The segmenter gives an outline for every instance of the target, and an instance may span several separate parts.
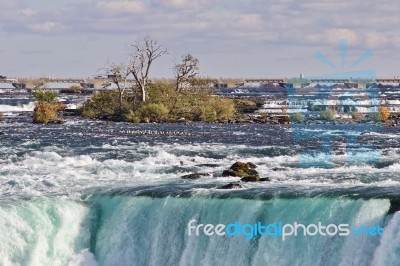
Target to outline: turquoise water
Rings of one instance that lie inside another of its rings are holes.
[[[1,217],[0,230],[3,240],[0,245],[1,265],[23,265],[80,265],[150,265],[395,265],[398,261],[400,239],[397,231],[400,218],[398,214],[386,216],[390,203],[386,199],[354,200],[343,198],[311,198],[256,200],[237,198],[224,199],[195,197],[185,198],[160,198],[121,196],[95,196],[83,204],[63,199],[49,199],[2,205],[0,213]],[[213,224],[239,222],[244,224],[257,222],[274,223],[281,221],[292,223],[299,221],[305,224],[321,222],[325,224],[339,223],[347,223],[353,226],[383,225],[388,232],[382,239],[375,236],[355,235],[339,237],[305,236],[290,237],[284,241],[278,237],[265,236],[246,241],[244,236],[188,236],[187,222],[194,218],[200,223],[209,223]]]

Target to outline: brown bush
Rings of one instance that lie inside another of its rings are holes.
[[[46,102],[37,102],[35,106],[35,107],[33,115],[33,122],[36,123],[47,124],[51,120],[57,118],[57,114],[59,110],[60,106],[58,104],[54,104]]]
[[[80,93],[81,91],[81,87],[77,85],[73,85],[71,86],[66,90],[70,93]]]
[[[0,121],[3,121],[4,119],[3,113],[0,112]]]
[[[377,114],[377,119],[383,122],[387,121],[389,119],[390,115],[390,111],[388,107],[381,106],[380,105],[379,110]]]

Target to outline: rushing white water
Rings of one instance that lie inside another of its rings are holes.
[[[11,105],[0,105],[0,112],[24,112],[33,111],[34,109],[34,102],[29,102],[31,103],[20,105],[15,105],[17,106]]]
[[[146,144],[126,144],[104,144],[101,150],[106,150],[111,153],[125,150],[133,156],[134,160],[120,159],[102,159],[103,152],[97,153],[94,149],[92,155],[61,155],[62,148],[52,147],[46,148],[42,151],[32,151],[17,158],[11,155],[16,149],[1,148],[3,153],[8,154],[6,158],[0,158],[2,165],[0,172],[4,184],[0,189],[4,193],[10,193],[35,196],[46,195],[50,193],[68,194],[72,196],[77,192],[95,186],[122,185],[145,185],[154,184],[160,185],[170,183],[181,182],[180,176],[193,172],[210,172],[210,176],[197,181],[190,181],[198,184],[235,182],[239,179],[232,177],[221,177],[221,173],[236,160],[251,161],[258,165],[258,171],[265,176],[270,176],[273,184],[278,185],[282,183],[295,185],[306,184],[337,186],[342,187],[344,183],[336,184],[336,180],[342,178],[361,178],[355,185],[361,185],[365,182],[373,181],[378,185],[385,185],[388,181],[400,184],[400,180],[397,174],[400,164],[394,164],[381,170],[369,165],[358,166],[344,165],[331,169],[311,168],[302,169],[294,168],[298,161],[298,156],[259,157],[252,154],[247,154],[247,148],[241,145],[225,148],[221,145],[162,145],[154,146]],[[392,179],[379,179],[373,180],[363,176],[367,174],[384,175]],[[326,154],[318,154],[314,156],[303,157],[311,161],[324,160]],[[25,149],[39,144],[34,142],[29,142],[17,149]],[[271,182],[266,184],[244,184],[245,187],[271,186]],[[257,147],[258,152],[268,151],[269,147]],[[369,157],[368,153],[356,153],[352,156],[358,156]],[[272,171],[276,167],[286,167],[284,171]],[[222,158],[213,158],[216,153],[223,154]],[[215,167],[201,166],[205,164],[215,164]],[[398,154],[389,154],[392,160]],[[341,158],[345,161],[347,154]],[[193,157],[191,153],[199,154]],[[238,156],[241,152],[243,156]]]
[[[88,208],[76,203],[66,200],[61,199],[57,200],[50,200],[25,202],[16,204],[1,204],[0,211],[0,232],[1,236],[0,253],[0,265],[66,265],[86,247],[90,238],[89,226],[85,224],[85,219],[87,219],[89,212]]]
[[[280,237],[264,236],[256,237],[249,241],[243,236],[189,236],[187,224],[192,219],[204,224],[254,223],[261,222],[265,224],[282,222],[287,223],[317,224],[348,223],[351,227],[363,226],[383,226],[389,205],[389,200],[361,200],[318,198],[255,200],[236,198],[223,199],[194,197],[188,198],[160,198],[117,196],[94,196],[88,206],[65,200],[49,200],[2,206],[0,210],[0,231],[3,240],[0,245],[1,265],[199,265],[396,265],[397,250],[400,240],[397,233],[400,223],[398,214],[391,218],[382,238],[378,236],[357,235],[343,236],[292,236],[283,241]]]
[[[400,238],[397,232],[400,226],[398,206],[400,156],[397,132],[376,132],[369,129],[358,131],[353,127],[349,129],[269,128],[263,125],[250,127],[229,125],[149,125],[105,124],[101,122],[68,120],[65,125],[33,125],[25,122],[11,123],[7,121],[0,123],[0,235],[0,265],[262,265],[398,265]],[[244,223],[316,223],[333,224],[348,223],[351,227],[368,226],[380,226],[384,228],[383,236],[352,235],[344,237],[303,236],[291,237],[284,241],[278,237],[255,237],[249,241],[243,236],[229,237],[188,236],[187,224],[193,218],[199,223],[226,224],[237,222]],[[271,177],[271,182],[241,183],[242,189],[226,190],[220,186],[239,181],[239,177],[222,177],[222,172],[236,161],[250,161],[256,164],[261,177]],[[360,138],[360,142],[376,145],[376,149],[336,140],[331,150],[317,143],[294,143],[284,136],[297,135],[339,138],[344,135]],[[185,132],[218,132],[211,136],[170,136],[157,133],[174,130]],[[183,180],[180,176],[195,172],[211,174],[196,180]],[[332,163],[330,168],[317,167],[316,163]]]

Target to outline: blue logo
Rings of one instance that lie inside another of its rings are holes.
[[[352,70],[373,55],[370,49],[362,53],[356,61],[348,64],[347,59],[348,48],[347,41],[339,40],[340,56],[340,65],[335,63],[322,52],[316,52],[316,59],[335,71],[324,75],[317,75],[306,78],[300,88],[291,87],[287,88],[288,101],[289,105],[288,110],[290,116],[299,111],[299,102],[303,104],[307,101],[308,109],[307,116],[312,119],[321,119],[318,121],[307,125],[292,123],[292,137],[295,142],[319,141],[319,149],[307,149],[299,155],[299,168],[333,168],[335,161],[334,140],[340,137],[346,145],[345,150],[336,158],[347,165],[365,163],[375,163],[380,161],[380,152],[373,147],[359,143],[359,137],[366,131],[378,131],[381,127],[379,120],[372,125],[360,124],[356,126],[338,124],[335,119],[350,118],[357,115],[362,116],[376,117],[380,104],[378,89],[376,82],[376,72],[370,69]],[[313,134],[307,133],[311,131],[319,132],[318,139],[314,139]],[[326,121],[321,124],[321,120]]]

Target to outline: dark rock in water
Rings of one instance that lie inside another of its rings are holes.
[[[384,161],[386,162],[382,162],[374,163],[373,165],[375,168],[380,169],[385,168],[392,165],[393,164],[395,163],[390,161]]]
[[[7,182],[6,183],[6,184],[11,186],[15,186],[19,183],[15,182],[17,181],[11,180]]]
[[[252,175],[250,176],[246,176],[242,178],[241,177],[241,181],[246,182],[258,182],[260,181],[260,177],[257,175]]]
[[[64,124],[65,122],[65,120],[57,118],[56,119],[52,119],[48,121],[48,124]]]
[[[250,176],[257,176],[259,175],[257,171],[253,169],[256,167],[255,164],[251,163],[236,162],[229,168],[231,169],[223,171],[222,175],[225,176],[241,177]]]
[[[238,161],[234,163],[230,168],[231,169],[255,169],[257,167],[254,163],[248,162],[246,163]]]
[[[236,177],[238,176],[238,172],[237,174],[234,170],[228,169],[230,170],[224,170],[222,174],[222,176],[226,177],[227,176],[231,176]]]
[[[272,180],[268,177],[265,178],[260,178],[260,180],[258,181],[263,182],[268,182]]]
[[[252,169],[258,168],[257,167],[254,163],[250,162],[247,162],[247,166]]]
[[[355,178],[342,178],[335,180],[334,183],[337,184],[355,184],[359,182],[359,179]]]
[[[50,182],[45,180],[46,181],[42,181],[43,184],[48,187],[54,187],[54,184]]]
[[[391,199],[390,202],[390,207],[387,214],[393,214],[399,211],[400,211],[400,200],[398,199]]]
[[[214,168],[219,166],[219,164],[200,164],[195,166],[202,167],[207,167]]]
[[[198,179],[205,176],[210,176],[210,174],[208,173],[194,173],[192,174],[185,175],[180,177],[183,179],[192,179],[190,180]]]
[[[225,185],[219,188],[222,189],[238,189],[243,187],[238,183],[230,183],[226,185]]]
[[[288,169],[281,167],[276,167],[271,169],[274,171],[287,171]]]
[[[69,108],[63,110],[63,116],[77,116],[79,115],[79,111],[76,109],[67,109]]]

